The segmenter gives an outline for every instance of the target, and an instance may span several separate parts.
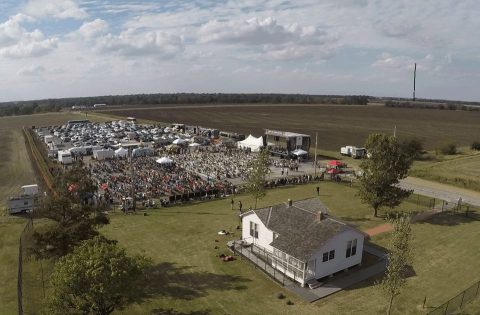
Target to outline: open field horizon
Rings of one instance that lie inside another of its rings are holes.
[[[339,151],[340,146],[349,145],[363,146],[368,134],[374,132],[393,133],[396,125],[396,135],[400,138],[410,138],[415,137],[423,141],[426,149],[430,150],[451,142],[455,143],[459,146],[469,146],[476,137],[480,137],[480,112],[392,108],[375,105],[329,105],[247,104],[243,105],[182,106],[136,107],[98,111],[100,113],[126,117],[131,116],[138,118],[162,122],[174,122],[213,128],[217,128],[221,130],[259,136],[264,134],[264,129],[275,129],[310,134],[314,143],[315,132],[318,132],[318,148],[327,150]]]

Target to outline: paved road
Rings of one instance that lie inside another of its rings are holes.
[[[474,206],[480,206],[480,193],[475,191],[464,189],[458,187],[425,180],[418,178],[412,177],[408,177],[400,182],[400,186],[405,189],[409,189],[413,190],[417,194],[428,196],[434,198],[442,199],[448,201],[456,203],[460,197],[462,198],[462,202],[470,204]]]

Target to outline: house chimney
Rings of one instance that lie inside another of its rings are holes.
[[[291,199],[288,199],[288,207],[291,207],[293,203]]]
[[[317,211],[316,217],[316,221],[319,222],[323,220],[324,219],[324,215],[322,211]]]

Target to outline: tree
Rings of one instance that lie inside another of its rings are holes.
[[[380,288],[387,298],[388,302],[387,314],[390,314],[394,298],[400,294],[402,288],[405,284],[407,275],[408,268],[412,263],[414,255],[411,247],[412,235],[410,223],[410,218],[406,215],[402,215],[391,221],[393,225],[394,229],[390,243],[390,251],[388,257],[388,264],[385,277],[380,284]]]
[[[254,210],[256,209],[258,200],[263,198],[266,194],[265,189],[265,182],[266,176],[269,172],[269,154],[267,149],[260,151],[257,156],[252,165],[250,171],[248,175],[247,186],[247,192],[254,198],[255,202]]]
[[[417,159],[421,156],[424,151],[423,143],[421,139],[415,138],[411,138],[409,139],[403,140],[400,144],[402,150],[408,154],[412,159]]]
[[[110,222],[104,213],[104,205],[100,204],[92,204],[90,199],[94,194],[96,187],[91,180],[87,170],[75,167],[73,169],[61,175],[56,186],[58,194],[47,198],[43,201],[42,205],[35,213],[36,216],[46,218],[51,220],[47,226],[33,233],[33,240],[31,250],[34,255],[38,258],[57,258],[65,255],[71,252],[81,241],[95,237],[98,233],[97,228]]]
[[[363,161],[360,166],[363,171],[360,181],[359,195],[363,202],[369,204],[374,210],[374,216],[378,217],[378,209],[384,206],[393,208],[401,203],[401,201],[410,195],[412,191],[404,190],[396,186],[399,182],[399,180],[405,178],[411,165],[412,161],[411,157],[404,151],[401,148],[395,137],[382,134],[371,134],[366,141],[365,146],[369,152],[370,158]]]
[[[61,258],[56,264],[51,278],[52,292],[47,301],[45,314],[95,314],[102,315],[109,314],[133,301],[143,293],[141,289],[144,279],[144,272],[150,265],[150,261],[142,256],[128,257],[124,249],[117,247],[116,242],[98,236],[92,239],[85,241],[71,253]]]

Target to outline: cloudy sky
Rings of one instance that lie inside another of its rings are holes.
[[[0,101],[57,97],[169,92],[264,92],[327,94],[360,94],[411,97],[413,64],[417,63],[417,97],[455,99],[480,101],[480,2],[476,0],[238,0],[151,1],[97,0],[0,0]]]

